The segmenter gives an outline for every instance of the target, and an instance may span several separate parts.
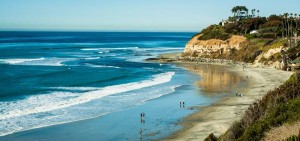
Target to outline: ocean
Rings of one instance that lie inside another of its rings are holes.
[[[131,32],[0,32],[0,140],[49,140],[62,141],[87,140],[153,140],[165,137],[182,128],[178,123],[184,117],[196,111],[194,109],[179,108],[179,101],[186,100],[187,106],[208,105],[217,99],[216,98],[203,95],[193,84],[199,77],[183,68],[170,64],[165,64],[145,62],[146,58],[154,57],[161,53],[182,52],[186,43],[195,33]],[[140,122],[140,112],[146,113],[144,121]],[[143,131],[142,135],[138,134],[141,128]]]

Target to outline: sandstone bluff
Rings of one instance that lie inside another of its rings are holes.
[[[198,38],[203,35],[201,34],[195,36],[186,44],[185,49],[183,54],[186,55],[191,55],[195,57],[198,57],[207,55],[211,55],[215,53],[220,54],[228,54],[232,48],[233,49],[239,50],[241,47],[242,46],[247,44],[247,40],[244,36],[234,35],[230,38],[226,40],[215,39],[205,40],[199,40]]]

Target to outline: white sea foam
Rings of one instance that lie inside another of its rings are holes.
[[[94,99],[85,103],[79,104],[64,108],[49,111],[23,115],[0,120],[0,136],[22,131],[49,126],[66,123],[103,116],[108,113],[124,110],[133,106],[142,104],[146,101],[157,98],[175,91],[175,88],[181,86],[172,82],[168,83],[163,83],[172,78],[175,72],[169,72],[155,75],[150,79],[138,82],[124,84],[101,88],[87,87],[58,87],[58,89],[91,91],[89,92],[78,93],[62,92],[54,92],[50,94],[31,96],[23,100],[6,102],[0,102],[0,118],[3,113],[7,113],[10,111],[18,109],[21,112],[28,109],[34,110],[38,107],[56,106],[61,101],[70,102],[74,101],[72,99],[80,98],[83,95],[94,93],[96,95],[100,95],[105,93],[97,93],[103,91],[111,91],[108,89],[122,89],[117,91],[125,91],[118,94],[110,94],[106,93],[104,97],[96,99],[90,97],[86,99]],[[127,90],[123,90],[127,87],[134,90]],[[141,88],[136,85],[142,84]],[[159,82],[152,82],[154,81],[161,81]],[[156,85],[160,82],[159,86]]]
[[[93,60],[100,59],[100,57],[91,57],[87,58],[83,58],[86,60]]]
[[[100,65],[98,65],[87,63],[85,63],[86,66],[98,68],[121,68],[117,66]]]
[[[50,87],[50,89],[65,90],[80,91],[88,91],[97,90],[100,88],[94,87]]]
[[[41,57],[42,58],[37,58],[31,59],[27,58],[23,59],[25,58],[21,59],[23,58],[9,59],[0,59],[0,63],[9,64],[20,64],[21,63],[34,61],[45,60],[45,58]]]
[[[98,48],[85,48],[80,50],[86,51],[90,51],[99,50]]]
[[[73,106],[68,108],[55,110],[47,112],[39,113],[12,118],[4,120],[0,120],[0,136],[11,134],[17,132],[54,125],[72,122],[87,119],[98,117],[109,113],[118,111],[126,109],[131,107],[135,105],[139,105],[149,100],[157,98],[175,91],[175,88],[179,87],[180,85],[169,84],[167,83],[162,87],[154,86],[148,87],[144,89],[139,89],[132,91],[127,92],[120,94],[107,96],[101,99],[95,100],[91,102],[80,105]],[[53,102],[53,98],[45,95],[45,97],[41,96],[39,99],[34,98],[30,99],[31,103],[18,103],[18,106],[23,107],[29,107],[36,106],[31,104],[37,101],[45,103]],[[61,99],[66,98],[66,95],[57,93],[53,93],[56,99]],[[82,89],[79,87],[60,87],[66,89]],[[68,96],[73,96],[70,92]],[[85,89],[90,89],[86,87]]]
[[[32,59],[26,58],[21,58],[5,59],[0,59],[0,63],[4,64],[17,65],[29,65],[46,66],[63,66],[63,62],[75,60],[74,58],[46,58],[40,57],[42,58],[36,58]]]
[[[140,48],[138,47],[120,47],[118,48],[84,48],[80,50],[85,51],[90,51],[105,50],[135,50]]]
[[[156,68],[148,67],[143,67],[143,69],[154,70]]]
[[[86,103],[96,99],[99,99],[114,94],[126,92],[143,88],[161,84],[165,83],[170,81],[175,72],[168,72],[156,75],[151,79],[138,82],[134,82],[130,83],[111,86],[106,87],[93,91],[82,93],[71,93],[61,92],[52,94],[48,94],[35,96],[31,96],[26,99],[14,102],[0,102],[1,111],[0,120],[5,120],[11,118],[15,118],[21,116],[51,111],[54,110],[61,109]],[[40,99],[47,99],[47,103],[46,101]]]
[[[90,65],[91,67],[102,68],[119,68],[121,67],[114,66],[100,65]]]

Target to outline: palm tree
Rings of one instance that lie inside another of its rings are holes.
[[[298,16],[298,21],[300,18],[300,13]],[[298,26],[297,29],[298,31]]]
[[[295,14],[291,13],[290,14],[290,20],[291,18],[290,23],[290,33],[292,37],[293,34],[293,15]]]
[[[259,12],[261,11],[257,10],[257,15],[259,18]]]
[[[299,16],[295,19],[298,21],[300,20],[300,14],[297,15]],[[300,31],[297,29],[299,29],[298,25],[296,28],[297,32]]]
[[[286,36],[287,38],[289,36],[289,32],[288,19],[288,13],[284,13],[285,25],[286,30],[285,28]]]
[[[285,24],[284,19],[284,15],[279,15],[280,18],[281,16],[283,30],[282,31],[282,38],[284,38],[285,30]]]
[[[290,15],[289,20],[290,18],[290,23],[288,23],[289,27],[289,34],[291,38],[287,41],[289,41],[289,45],[291,48],[292,44],[293,30],[293,13],[290,13],[289,17]]]
[[[250,16],[253,17],[255,16],[255,9],[252,9],[251,12],[252,15]]]
[[[296,23],[295,28],[295,32],[298,32],[298,20],[297,15],[299,15],[295,13],[294,15],[295,25]]]
[[[294,31],[295,39],[295,46],[299,45],[298,44],[298,22],[297,15],[299,14],[294,14],[295,24],[296,22],[295,29],[295,33]]]

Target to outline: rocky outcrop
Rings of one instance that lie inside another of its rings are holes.
[[[243,36],[234,35],[230,38],[226,40],[213,39],[207,40],[198,40],[199,37],[203,35],[201,34],[195,36],[186,44],[185,49],[183,54],[186,55],[201,56],[206,55],[210,55],[214,53],[225,54],[229,53],[230,49],[234,49],[232,48],[239,50],[241,45],[242,44],[246,43],[247,39]]]
[[[277,53],[280,53],[283,48],[283,46],[281,46],[277,48],[270,49],[266,52],[265,52],[261,55],[265,58],[269,58],[273,55]]]
[[[263,58],[268,59],[270,59],[271,56],[278,53],[282,53],[281,52],[283,48],[283,46],[281,46],[277,48],[269,49],[268,51],[264,52],[258,56],[256,58],[254,62],[253,63],[253,67],[263,67],[267,66],[273,68],[283,69],[284,68],[283,63],[277,60],[278,61],[269,61],[265,63],[261,62],[261,61]]]

